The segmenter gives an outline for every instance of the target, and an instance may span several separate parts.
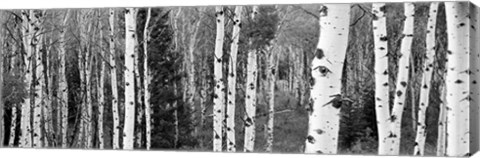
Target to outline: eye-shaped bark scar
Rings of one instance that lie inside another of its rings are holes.
[[[313,69],[315,71],[319,71],[319,72],[321,75],[323,77],[327,75],[331,72],[326,66],[318,66]]]

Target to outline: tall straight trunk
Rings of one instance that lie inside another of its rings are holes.
[[[126,8],[125,13],[125,33],[126,37],[125,44],[125,63],[126,69],[124,73],[125,75],[125,119],[124,124],[123,145],[123,149],[133,149],[135,116],[135,84],[134,86],[135,78],[135,68],[134,70],[136,31],[136,8]]]
[[[105,56],[105,52],[103,50],[103,36],[102,23],[100,17],[99,18],[100,39],[100,53],[98,57],[98,62],[99,60],[101,69],[99,70],[97,83],[98,81],[97,88],[98,92],[97,93],[99,101],[98,102],[98,119],[97,126],[98,134],[97,132],[98,138],[98,144],[100,149],[104,149],[104,136],[103,127],[104,107],[105,102],[104,91],[105,71],[106,66],[103,57]]]
[[[250,49],[252,50],[248,50],[247,59],[247,75],[246,88],[245,109],[244,124],[245,128],[244,149],[245,152],[254,152],[255,134],[255,122],[256,110],[256,106],[257,74],[257,55],[255,49]],[[256,20],[255,17],[258,13],[258,6],[253,6],[253,10],[250,18],[254,21]],[[250,38],[249,45],[253,44]]]
[[[31,46],[35,56],[34,69],[35,67],[35,78],[33,79],[34,83],[34,106],[33,113],[34,111],[33,120],[33,148],[40,148],[44,146],[41,140],[42,136],[41,123],[42,125],[42,111],[44,104],[43,99],[44,93],[45,79],[43,73],[43,55],[40,49],[41,42],[43,38],[37,35],[40,33],[41,27],[40,29],[41,22],[39,18],[42,17],[41,12],[31,12],[34,14],[32,18],[34,30],[32,38]]]
[[[85,125],[84,124],[85,132],[85,144],[87,149],[91,149],[92,148],[93,140],[93,120],[92,122],[93,114],[93,110],[92,89],[93,91],[92,82],[92,72],[94,64],[93,63],[93,53],[90,46],[92,42],[88,41],[90,38],[87,34],[91,31],[92,24],[88,24],[88,21],[93,17],[89,14],[94,14],[92,13],[88,13],[84,15],[83,20],[87,26],[86,32],[83,32],[83,40],[88,40],[84,42],[85,45],[83,46],[84,50],[85,58],[85,77],[86,85],[85,83],[86,91],[86,110],[84,120],[83,118]]]
[[[426,138],[426,112],[429,105],[429,97],[432,77],[433,73],[433,69],[435,50],[435,42],[436,44],[435,35],[435,30],[438,8],[438,2],[432,2],[430,5],[428,20],[427,24],[426,45],[426,58],[425,62],[423,66],[422,87],[420,91],[420,102],[418,114],[418,120],[416,136],[415,141],[416,146],[414,148],[414,155],[424,155],[424,151]]]
[[[32,91],[33,67],[33,54],[31,50],[31,45],[29,44],[33,41],[31,39],[33,30],[30,24],[32,22],[31,17],[33,13],[33,10],[28,11],[26,10],[22,10],[22,25],[21,29],[23,37],[22,39],[25,52],[23,70],[25,77],[24,79],[26,84],[26,89],[27,95],[21,104],[21,134],[20,147],[28,148],[32,146],[32,142],[31,131],[32,133],[31,124],[31,120],[32,96],[33,98]]]
[[[340,123],[341,94],[342,80],[341,80],[345,56],[348,43],[348,36],[350,13],[350,4],[327,4],[321,7],[320,18],[320,33],[319,41],[315,55],[311,65],[312,67],[311,71],[313,79],[311,93],[308,130],[305,153],[320,153],[333,154],[337,153],[339,127]]]
[[[194,100],[196,95],[195,74],[195,63],[194,65],[195,60],[194,51],[195,53],[196,45],[198,40],[197,37],[199,33],[200,27],[202,20],[203,15],[204,14],[200,13],[201,15],[197,20],[195,24],[192,29],[193,29],[192,35],[190,38],[188,49],[188,58],[189,60],[187,64],[188,68],[188,85],[190,85],[186,89],[186,102],[189,107],[191,112],[190,119],[192,122],[192,126],[196,124],[197,123],[196,118],[197,120],[197,113],[195,109]],[[197,127],[193,127],[194,130],[192,134],[197,137],[198,131],[198,125]],[[203,8],[201,8],[200,12],[204,12]]]
[[[86,95],[85,69],[85,63],[86,57],[85,59],[86,54],[84,52],[84,45],[85,41],[81,40],[80,39],[79,44],[80,46],[78,52],[78,65],[80,80],[80,106],[78,109],[80,112],[79,117],[81,118],[79,121],[79,126],[78,128],[79,130],[77,138],[77,143],[78,147],[83,147],[84,145],[84,131],[85,133],[84,126],[84,120],[86,112],[85,110],[86,104]],[[85,39],[84,35],[86,31],[83,17],[81,17],[85,15],[82,15],[84,11],[79,11],[80,16],[79,14],[78,20],[81,21],[82,25],[80,27],[80,35],[82,39]]]
[[[391,143],[388,148],[387,155],[398,155],[400,150],[401,124],[402,116],[404,109],[406,90],[408,84],[409,76],[409,65],[413,35],[414,25],[414,3],[404,3],[404,14],[406,18],[404,22],[403,32],[404,36],[402,40],[400,51],[401,55],[399,60],[395,94],[394,103],[391,114],[388,119],[389,123],[390,122],[388,135],[386,140]]]
[[[240,35],[241,18],[242,14],[243,6],[236,6],[234,15],[233,24],[233,40],[231,45],[230,54],[230,59],[229,70],[230,72],[228,76],[228,86],[227,107],[226,116],[227,144],[227,151],[232,152],[236,152],[235,125],[235,117],[236,93],[237,63],[238,44]]]
[[[70,11],[68,9],[63,22],[63,27],[60,31],[60,41],[59,52],[60,62],[59,67],[60,71],[59,78],[59,86],[58,91],[59,89],[59,95],[60,99],[59,103],[61,106],[62,121],[61,126],[61,136],[62,148],[67,148],[67,143],[68,115],[68,86],[67,82],[66,65],[67,64],[66,57],[66,43],[67,41],[65,37],[65,33],[67,29],[67,22],[69,17]]]
[[[470,154],[469,147],[470,138],[469,129],[469,104],[470,94],[468,94],[469,90],[469,65],[464,62],[468,61],[470,52],[469,48],[470,46],[468,36],[470,35],[469,28],[470,28],[469,3],[465,2],[445,2],[446,16],[448,39],[448,51],[447,56],[448,62],[446,78],[446,107],[448,110],[446,111],[447,117],[446,144],[446,156],[465,156]]]
[[[15,139],[16,135],[17,121],[17,116],[18,104],[14,103],[16,104],[12,104],[11,111],[11,113],[10,132],[8,144],[8,147],[14,147]],[[12,47],[12,52],[14,56],[13,55],[10,59],[10,66],[11,66],[9,70],[7,70],[10,75],[15,76],[16,76],[19,69],[18,69],[17,65],[18,61],[18,56],[16,55],[17,51],[17,44],[13,44]],[[14,88],[12,88],[12,91],[17,90]],[[16,33],[16,31],[12,31],[15,33]]]
[[[50,141],[52,145],[55,145],[54,135],[53,124],[53,109],[52,105],[54,102],[54,97],[53,93],[54,85],[53,75],[55,74],[55,69],[53,69],[53,62],[51,62],[52,57],[54,57],[52,46],[48,46],[47,43],[53,43],[52,42],[52,38],[49,38],[48,42],[47,41],[45,36],[42,36],[44,42],[43,43],[43,50],[45,50],[46,54],[46,56],[44,68],[47,73],[44,75],[48,75],[47,76],[45,84],[48,86],[44,87],[44,93],[45,92],[47,96],[45,102],[42,113],[43,114],[44,138],[44,147],[50,147]]]
[[[272,51],[273,47],[273,44],[271,47],[266,50],[270,52],[267,66],[267,73],[268,77],[267,78],[269,82],[268,87],[269,94],[268,95],[268,119],[266,127],[266,140],[265,151],[268,152],[272,152],[273,145],[274,119],[275,107],[274,109],[275,101],[275,92],[276,74],[277,64],[278,58],[276,61],[276,56],[277,52]]]
[[[446,129],[447,125],[446,118],[447,117],[446,112],[447,111],[446,106],[446,92],[445,83],[441,83],[438,89],[439,89],[441,95],[440,98],[441,100],[439,106],[439,117],[438,122],[437,141],[436,156],[445,156],[446,152]],[[446,73],[442,76],[444,76],[444,79],[446,79]]]
[[[388,55],[388,43],[386,25],[386,14],[385,3],[372,3],[372,11],[375,17],[372,22],[375,48],[375,65],[374,69],[375,73],[375,106],[376,116],[378,131],[378,143],[379,141],[378,154],[381,155],[386,154],[389,145],[387,141],[388,120],[390,112],[389,105],[389,86]]]
[[[150,99],[151,95],[149,89],[150,84],[151,80],[151,76],[150,71],[148,65],[148,58],[149,60],[148,53],[148,43],[150,39],[150,36],[148,28],[151,16],[151,8],[148,8],[146,20],[143,34],[144,40],[143,44],[144,54],[144,59],[143,64],[144,74],[143,78],[144,84],[144,92],[145,96],[144,97],[145,109],[146,129],[146,149],[150,151],[151,143],[151,131],[152,129],[151,124],[152,120],[151,115],[152,111],[151,110]]]
[[[215,85],[216,83],[215,90],[213,100],[214,105],[213,106],[213,151],[218,152],[222,152],[223,128],[223,121],[224,115],[223,117],[225,106],[225,83],[223,77],[223,70],[222,66],[223,60],[223,52],[224,30],[224,24],[225,20],[224,9],[221,5],[214,8],[216,12],[215,14],[216,18],[216,36],[214,58],[215,56],[214,65],[214,71]]]
[[[112,143],[113,149],[118,149],[120,148],[119,143],[119,132],[120,127],[119,122],[118,95],[117,70],[116,65],[115,44],[115,37],[114,33],[115,19],[115,10],[111,8],[110,10],[109,8],[109,26],[110,24],[109,33],[109,38],[110,64],[109,62],[110,67],[111,79],[112,101],[111,100],[112,105],[113,125],[113,141]]]

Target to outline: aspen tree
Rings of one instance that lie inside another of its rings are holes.
[[[446,93],[445,82],[444,82],[440,84],[439,89],[441,96],[440,96],[439,113],[438,127],[437,145],[436,155],[439,156],[445,156],[446,152],[446,126],[447,128],[446,119],[447,115],[446,114],[447,109],[446,108]],[[444,79],[446,79],[446,73],[444,73]]]
[[[223,70],[222,66],[223,60],[223,52],[224,30],[224,24],[225,20],[224,9],[222,6],[215,6],[216,26],[216,36],[214,56],[215,58],[214,62],[214,66],[215,90],[213,100],[214,103],[213,108],[213,151],[217,152],[221,152],[223,147],[222,143],[223,137],[223,126],[225,103],[225,83],[223,77]]]
[[[388,46],[387,39],[385,3],[372,3],[372,11],[375,17],[372,22],[374,39],[375,49],[375,69],[374,67],[375,75],[375,106],[376,116],[378,131],[378,140],[379,144],[378,153],[380,155],[386,154],[388,145],[387,138],[388,121],[388,117],[390,113],[389,104],[389,96],[388,61]]]
[[[320,27],[320,33],[318,45],[311,66],[311,71],[313,79],[311,93],[308,129],[308,135],[306,140],[305,153],[320,153],[333,154],[337,153],[339,127],[340,123],[341,89],[341,80],[345,56],[348,43],[348,36],[350,13],[350,4],[327,4],[321,7],[319,23]]]
[[[436,44],[435,35],[435,30],[438,8],[438,2],[431,2],[429,10],[429,16],[427,24],[426,41],[426,49],[427,49],[425,62],[423,66],[422,86],[420,93],[420,102],[418,114],[418,119],[416,136],[415,141],[416,146],[414,148],[414,155],[424,155],[424,152],[426,137],[426,111],[429,105],[429,97],[432,77],[433,73],[433,69],[435,50],[435,42]]]
[[[45,77],[43,73],[44,68],[43,63],[43,55],[41,51],[40,52],[40,47],[42,43],[42,36],[38,34],[40,34],[42,29],[40,25],[42,23],[40,18],[43,16],[43,12],[37,12],[33,11],[32,21],[33,21],[32,25],[34,30],[32,37],[32,41],[31,46],[33,51],[35,55],[34,67],[35,71],[35,78],[33,79],[34,83],[34,106],[33,113],[34,111],[33,120],[33,142],[32,146],[35,148],[39,148],[43,147],[43,142],[42,144],[41,138],[43,138],[41,125],[42,111],[44,104],[43,98],[44,94]]]
[[[469,99],[471,98],[469,92],[469,64],[465,64],[465,61],[468,61],[470,52],[469,47],[471,46],[468,38],[470,34],[469,29],[470,27],[469,3],[465,2],[445,2],[447,28],[448,44],[447,58],[448,62],[446,78],[446,111],[447,117],[446,121],[447,125],[446,132],[446,156],[466,156],[470,154],[469,147]]]
[[[275,92],[276,74],[276,70],[278,63],[278,58],[276,61],[275,57],[277,52],[274,52],[270,51],[272,49],[273,45],[271,45],[267,50],[270,52],[267,67],[268,65],[268,69],[267,73],[269,82],[268,87],[269,91],[268,102],[269,109],[268,107],[268,119],[266,127],[266,137],[267,141],[265,147],[265,151],[268,152],[272,152],[273,144],[273,136],[274,122],[274,118],[275,110],[274,112],[275,98]]]
[[[227,151],[232,152],[236,152],[235,126],[235,110],[236,104],[235,100],[236,96],[236,84],[237,72],[236,74],[237,66],[237,61],[238,45],[240,34],[241,19],[243,7],[241,6],[236,6],[235,9],[233,23],[233,40],[231,45],[230,54],[230,59],[228,81],[227,109],[226,115],[226,119],[227,145]]]
[[[65,33],[67,29],[67,22],[70,14],[70,10],[67,10],[65,16],[63,20],[63,25],[60,31],[59,55],[60,59],[59,70],[60,68],[59,81],[59,89],[58,87],[60,100],[59,102],[61,105],[62,122],[61,125],[61,136],[62,148],[67,148],[67,140],[68,118],[68,88],[66,70],[66,63],[67,65],[66,56],[66,43],[67,41],[65,37]]]
[[[113,149],[118,149],[120,148],[119,143],[119,132],[120,127],[119,122],[118,95],[117,70],[116,65],[115,44],[115,33],[114,35],[115,29],[115,11],[112,7],[110,10],[109,8],[109,26],[110,24],[109,33],[109,42],[110,60],[110,64],[109,62],[110,67],[111,79],[112,98],[112,102],[113,124]]]
[[[149,60],[148,51],[148,43],[150,39],[150,35],[149,30],[148,28],[151,17],[151,8],[148,8],[147,13],[147,15],[144,29],[143,33],[144,40],[143,44],[144,54],[144,59],[143,64],[144,74],[143,78],[144,82],[144,94],[145,94],[144,98],[145,108],[146,128],[146,149],[150,151],[151,143],[151,132],[152,128],[151,125],[152,121],[151,114],[152,113],[150,105],[150,99],[151,95],[149,89],[150,84],[151,80],[151,75],[150,70],[148,66],[148,58]]]
[[[104,95],[104,91],[105,71],[105,67],[106,69],[105,63],[103,59],[103,57],[105,53],[103,50],[103,32],[102,27],[103,25],[101,20],[100,13],[98,17],[99,27],[99,33],[100,39],[99,43],[100,47],[100,53],[98,56],[98,62],[100,62],[100,68],[99,72],[97,79],[97,88],[98,92],[97,93],[99,101],[98,102],[98,123],[97,121],[98,129],[98,136],[99,142],[98,140],[99,149],[104,149],[104,137],[103,126],[104,108],[105,100]]]
[[[246,86],[245,111],[245,115],[244,119],[245,123],[245,128],[244,149],[245,152],[254,152],[255,134],[255,125],[256,105],[256,100],[257,78],[257,58],[256,51],[253,49],[248,50],[247,59],[247,77]],[[258,6],[253,6],[252,11],[251,18],[254,22],[256,19],[255,17],[258,13]],[[252,45],[252,40],[251,38],[248,45]]]
[[[187,103],[190,107],[191,114],[190,119],[193,123],[190,125],[195,125],[196,121],[196,112],[194,103],[194,99],[196,95],[195,74],[195,63],[194,65],[195,59],[194,52],[195,52],[198,39],[198,35],[200,31],[200,26],[202,22],[202,19],[204,14],[201,12],[204,12],[205,8],[200,8],[199,12],[200,16],[197,20],[196,19],[195,25],[191,26],[192,34],[189,41],[188,50],[188,57],[189,61],[187,63],[189,72],[188,73],[188,88],[186,88],[186,101]],[[197,127],[193,127],[194,131],[192,135],[197,136],[198,132],[198,125]]]
[[[143,88],[141,79],[142,79],[140,72],[140,66],[144,66],[140,64],[140,55],[139,50],[137,46],[139,45],[138,40],[135,40],[135,49],[134,47],[135,55],[134,67],[135,71],[135,85],[136,93],[135,91],[137,105],[136,108],[137,112],[136,113],[136,120],[138,125],[135,130],[136,134],[136,145],[139,149],[140,148],[142,144],[142,128],[139,127],[142,125],[143,116],[144,116],[143,100],[144,90]],[[136,19],[137,14],[136,12],[134,16]]]
[[[86,104],[86,99],[85,94],[86,90],[85,73],[85,59],[86,61],[84,50],[85,41],[83,40],[79,40],[79,44],[80,46],[78,52],[78,65],[80,80],[80,92],[81,98],[79,110],[80,112],[80,118],[78,130],[79,128],[79,130],[77,138],[77,144],[80,148],[84,146],[83,142],[84,144],[83,138],[84,140],[85,131],[84,126],[85,122],[84,120],[86,112],[85,110]],[[80,21],[81,25],[79,31],[80,29],[80,35],[82,39],[84,39],[85,29],[86,31],[84,21],[82,16],[85,16],[82,14],[85,14],[83,10],[81,10],[77,13],[79,14],[78,19]]]
[[[23,39],[22,38],[24,49],[26,53],[24,57],[23,73],[25,74],[25,80],[27,92],[27,95],[21,104],[21,134],[20,147],[25,147],[27,148],[32,147],[31,126],[31,117],[32,97],[32,81],[33,77],[32,68],[33,63],[32,58],[33,58],[33,54],[31,50],[30,44],[32,41],[31,39],[33,30],[30,25],[31,21],[31,16],[34,10],[22,10],[22,26],[21,28]]]
[[[135,75],[134,63],[135,57],[136,25],[136,19],[135,15],[137,10],[134,8],[126,8],[125,13],[125,33],[126,37],[125,44],[125,63],[126,69],[124,73],[125,75],[125,118],[123,140],[123,149],[133,149],[134,138],[135,110],[135,87],[134,83],[135,79],[134,73]]]
[[[402,40],[400,51],[401,55],[399,61],[398,68],[399,68],[397,76],[395,95],[393,106],[391,113],[388,119],[389,123],[389,130],[387,138],[387,141],[391,142],[388,148],[387,155],[398,155],[400,148],[401,126],[402,115],[404,110],[405,99],[406,93],[406,88],[408,83],[409,69],[409,65],[413,35],[414,23],[414,19],[415,7],[413,3],[404,3],[404,14],[406,18],[404,22],[403,33],[404,36]]]

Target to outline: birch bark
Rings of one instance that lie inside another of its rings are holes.
[[[429,12],[429,16],[427,24],[426,47],[427,50],[425,62],[423,66],[423,70],[422,85],[420,92],[420,102],[418,114],[418,118],[416,138],[415,139],[416,145],[414,148],[414,155],[424,155],[424,151],[426,138],[426,112],[429,105],[429,97],[432,77],[433,73],[433,69],[435,50],[435,42],[436,44],[435,35],[436,22],[437,16],[438,6],[438,2],[431,2]]]
[[[222,66],[223,60],[223,52],[224,30],[224,20],[225,22],[224,8],[220,6],[215,7],[216,25],[216,32],[215,51],[214,71],[215,85],[216,83],[215,90],[213,100],[214,103],[213,108],[213,152],[221,152],[223,147],[222,143],[223,137],[223,125],[224,115],[223,117],[225,106],[225,83],[223,77],[223,70]]]
[[[320,18],[319,22],[320,28],[320,32],[319,41],[315,55],[311,65],[311,71],[313,79],[311,94],[308,129],[308,133],[305,150],[306,153],[318,153],[333,154],[337,153],[338,139],[340,120],[340,110],[341,102],[338,97],[341,96],[341,80],[345,56],[348,43],[348,36],[350,13],[350,4],[327,4],[321,7]]]
[[[244,149],[245,152],[254,152],[255,134],[255,126],[256,106],[256,101],[257,79],[257,58],[256,51],[253,49],[248,50],[247,59],[247,78],[246,87],[245,110],[244,123],[245,128]],[[252,21],[256,20],[255,16],[258,14],[258,6],[253,6],[251,16]],[[252,45],[252,40],[251,38],[248,45]]]
[[[447,125],[446,132],[446,156],[466,156],[470,154],[469,147],[469,99],[472,99],[469,95],[469,64],[465,64],[465,61],[468,61],[470,52],[469,48],[470,46],[468,37],[470,36],[469,27],[470,29],[469,3],[463,2],[445,2],[448,43],[448,49],[447,56],[448,62],[446,78],[446,110],[447,117],[446,121]]]
[[[227,108],[226,119],[227,129],[227,151],[232,152],[236,152],[235,125],[235,116],[236,94],[237,62],[238,45],[240,34],[241,19],[243,7],[241,6],[236,6],[235,9],[233,27],[233,40],[231,45],[230,54],[230,59],[229,70],[230,72],[228,76],[228,85]]]
[[[125,75],[125,115],[123,141],[123,149],[132,150],[133,148],[134,135],[135,113],[135,87],[134,83],[135,79],[134,73],[135,75],[134,63],[135,58],[136,24],[136,20],[135,16],[136,8],[126,8],[125,13],[125,32],[126,38],[125,43],[126,41],[125,48],[125,63],[126,69],[124,73]]]

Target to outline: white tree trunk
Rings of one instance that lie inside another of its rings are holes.
[[[245,111],[244,124],[245,128],[244,149],[245,152],[254,152],[255,134],[255,125],[256,105],[256,101],[257,79],[257,58],[256,51],[253,49],[248,50],[247,59],[247,77],[246,86]],[[254,15],[258,14],[258,6],[253,6],[253,10],[251,16],[251,20],[256,20]],[[249,44],[251,45],[252,41],[250,40]]]
[[[275,58],[277,52],[272,51],[274,45],[272,45],[266,50],[270,53],[269,55],[267,73],[269,82],[268,87],[269,94],[268,97],[268,115],[266,129],[266,140],[265,151],[268,152],[272,152],[273,144],[274,119],[274,115],[275,111],[274,107],[275,103],[275,93],[276,73],[278,58],[276,61]]]
[[[231,45],[230,54],[230,59],[229,70],[230,72],[228,76],[228,82],[227,110],[226,115],[227,139],[227,152],[236,152],[235,125],[235,119],[236,91],[237,65],[237,61],[238,45],[240,34],[241,19],[243,7],[241,6],[236,6],[234,15],[233,24],[233,40]]]
[[[10,133],[8,147],[14,147],[15,133],[17,121],[16,122],[17,118],[17,108],[15,104],[12,108],[12,113],[10,129]]]
[[[445,2],[446,15],[448,39],[448,51],[447,56],[448,62],[446,80],[446,103],[447,113],[446,154],[448,156],[465,156],[470,153],[469,148],[469,98],[469,65],[464,62],[469,60],[470,46],[468,37],[469,35],[470,22],[469,15],[469,3],[465,2]]]
[[[398,71],[396,85],[395,96],[392,111],[390,116],[388,119],[389,123],[390,121],[389,132],[387,137],[387,141],[391,142],[388,148],[387,155],[399,155],[400,146],[401,128],[401,124],[402,116],[404,109],[406,90],[409,78],[409,65],[413,35],[414,25],[414,3],[404,3],[404,14],[406,18],[404,22],[403,37],[400,50],[401,55],[398,64]]]
[[[312,67],[311,71],[313,79],[311,94],[308,129],[308,133],[305,150],[306,153],[318,153],[337,154],[338,139],[340,120],[340,107],[341,101],[339,100],[341,96],[341,80],[345,56],[348,43],[348,36],[350,13],[350,4],[325,4],[320,10],[320,34],[319,41],[315,55],[311,65]]]
[[[59,51],[60,61],[59,67],[60,71],[59,78],[59,89],[58,87],[60,100],[62,118],[61,129],[61,136],[62,148],[67,148],[67,140],[68,118],[68,86],[67,82],[66,65],[67,63],[66,58],[66,44],[67,40],[65,38],[65,33],[67,29],[67,21],[69,17],[70,11],[68,9],[64,19],[62,28],[60,32],[60,47]]]
[[[437,147],[436,156],[445,156],[446,152],[446,125],[447,127],[446,120],[446,110],[447,112],[446,105],[446,92],[445,83],[443,83],[439,86],[439,90],[441,95],[440,97],[441,101],[439,107],[439,118],[438,122]],[[446,77],[446,73],[442,76]]]
[[[112,97],[112,101],[113,125],[113,138],[112,146],[113,144],[113,149],[118,149],[120,148],[119,143],[119,129],[120,127],[119,122],[118,95],[117,70],[116,65],[115,44],[115,36],[114,32],[115,20],[115,10],[111,8],[109,11],[109,26],[110,24],[109,32],[109,36],[110,64],[111,81]]]
[[[225,106],[225,83],[223,77],[223,70],[222,66],[223,60],[223,52],[224,30],[224,23],[225,19],[224,10],[220,5],[215,8],[216,14],[215,12],[216,18],[216,27],[217,25],[216,32],[215,51],[214,58],[215,56],[214,67],[214,75],[215,81],[216,87],[215,85],[213,112],[213,151],[218,152],[222,152],[222,147],[223,121],[223,117]]]
[[[100,63],[101,66],[100,73],[96,73],[99,75],[97,82],[98,82],[97,86],[97,93],[99,101],[98,102],[98,128],[98,140],[99,149],[104,149],[104,136],[103,127],[104,107],[105,102],[104,91],[105,71],[106,66],[103,58],[105,54],[103,50],[103,34],[101,18],[99,17],[100,40],[99,42],[100,44],[100,53],[97,58]]]
[[[134,86],[135,78],[135,68],[134,70],[136,31],[136,9],[132,8],[126,8],[125,13],[125,33],[126,37],[125,44],[125,63],[126,69],[124,73],[125,75],[125,118],[123,140],[123,149],[133,149],[134,134],[135,114],[135,84]]]
[[[378,132],[378,154],[382,155],[386,154],[389,144],[386,140],[388,135],[387,134],[389,122],[388,123],[388,118],[390,114],[389,103],[389,86],[388,55],[388,43],[386,25],[385,3],[372,3],[372,11],[375,17],[372,22],[375,48],[375,107],[377,124]]]
[[[416,146],[414,148],[414,155],[424,155],[424,151],[426,138],[426,112],[429,105],[429,98],[431,83],[433,72],[434,57],[435,53],[435,46],[436,42],[435,37],[435,30],[438,8],[438,2],[432,2],[430,5],[428,22],[427,23],[426,46],[426,57],[425,62],[423,66],[423,74],[420,93],[420,103],[419,107],[418,116],[417,131],[415,141]]]
[[[41,126],[42,122],[42,110],[44,105],[43,98],[44,92],[45,80],[43,72],[43,55],[40,50],[40,46],[42,37],[37,35],[39,34],[41,29],[40,26],[41,23],[39,18],[36,17],[40,17],[42,13],[38,13],[32,12],[33,14],[32,21],[34,21],[33,30],[37,30],[33,33],[31,45],[32,46],[32,50],[35,54],[35,64],[34,69],[35,67],[34,90],[34,106],[33,113],[34,111],[33,120],[33,142],[32,146],[35,148],[40,148],[44,146],[41,140],[42,136],[42,130]]]
[[[148,8],[146,20],[144,30],[144,40],[143,44],[144,54],[143,69],[144,67],[144,79],[143,77],[144,83],[144,94],[145,94],[144,98],[145,108],[146,128],[146,149],[150,151],[151,143],[151,129],[152,131],[151,122],[152,122],[151,113],[152,113],[150,105],[150,99],[151,95],[149,89],[151,78],[150,69],[149,71],[148,62],[148,43],[150,39],[149,32],[148,28],[151,16],[151,8]]]
[[[22,10],[22,18],[23,22],[22,24],[23,44],[26,54],[24,57],[24,62],[23,71],[25,74],[25,80],[27,92],[27,95],[21,105],[21,134],[20,147],[28,148],[32,146],[32,142],[31,131],[32,133],[31,124],[31,120],[32,96],[32,83],[33,75],[32,70],[33,72],[32,64],[33,66],[33,59],[32,61],[33,55],[30,45],[32,36],[31,19],[30,17],[33,13],[33,11]]]

